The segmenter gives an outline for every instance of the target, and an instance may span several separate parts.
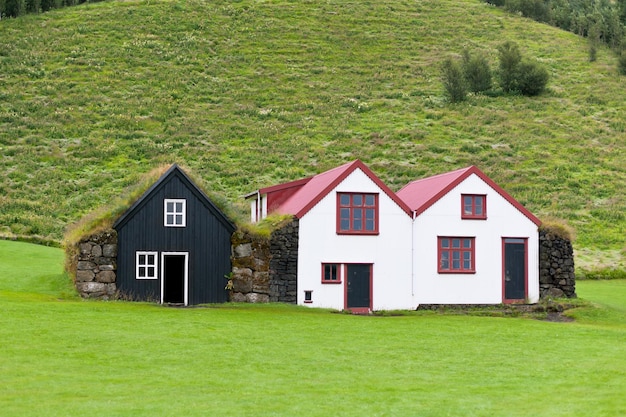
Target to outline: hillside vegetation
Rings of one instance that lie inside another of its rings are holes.
[[[577,232],[576,248],[596,260],[601,252],[613,264],[624,265],[626,222],[626,129],[625,78],[617,75],[615,54],[600,48],[596,62],[588,62],[588,41],[572,34],[507,13],[478,0],[358,1],[132,1],[103,2],[0,21],[0,224],[0,235],[37,235],[60,241],[65,226],[116,196],[150,170],[163,163],[178,162],[188,166],[215,191],[241,207],[241,195],[260,187],[311,175],[359,157],[395,191],[410,180],[475,164],[538,216],[565,219]],[[537,58],[551,73],[547,93],[531,98],[504,95],[474,96],[463,104],[446,103],[438,67],[446,57],[461,53],[463,48],[485,53],[494,67],[497,61],[497,46],[506,40],[517,42],[525,56]]]

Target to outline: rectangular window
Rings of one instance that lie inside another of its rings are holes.
[[[304,303],[312,303],[312,291],[308,290],[305,290],[304,293]]]
[[[341,284],[341,271],[340,264],[331,264],[324,263],[322,266],[322,283],[331,284]]]
[[[158,252],[151,252],[137,251],[136,254],[136,279],[157,279],[157,260]]]
[[[462,219],[487,219],[486,210],[486,195],[480,195],[462,194]]]
[[[165,199],[164,206],[164,225],[167,227],[186,227],[186,200],[182,199]]]
[[[475,237],[438,237],[438,273],[475,273]]]
[[[337,234],[378,234],[378,194],[362,193],[337,193]]]

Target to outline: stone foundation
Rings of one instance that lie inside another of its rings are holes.
[[[89,298],[110,299],[116,297],[117,242],[117,233],[113,230],[108,230],[83,238],[78,244],[76,257],[75,286],[82,298]]]
[[[296,218],[293,220],[274,231],[271,236],[270,247],[271,256],[270,263],[270,301],[297,304],[297,280],[298,256],[299,222]]]
[[[539,272],[540,298],[559,298],[563,297],[572,298],[576,298],[575,287],[575,274],[573,249],[570,241],[545,230],[540,230],[539,235]]]

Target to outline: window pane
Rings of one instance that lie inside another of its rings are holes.
[[[340,229],[343,230],[349,230],[350,226],[350,209],[346,208],[342,208],[341,210],[340,208]]]
[[[472,213],[472,197],[470,196],[465,196],[463,200],[464,202],[464,214],[471,215]]]
[[[155,255],[148,255],[147,263],[151,265],[154,265],[155,263]]]
[[[166,207],[167,207],[166,210],[167,213],[172,213],[174,210],[174,203],[172,202],[167,202]]]
[[[455,248],[460,248],[461,246],[461,241],[462,240],[454,238],[456,239],[452,239],[452,247]]]
[[[146,276],[151,277],[155,277],[155,267],[151,266],[152,267],[148,267],[148,271],[147,273],[148,275]]]
[[[183,219],[182,215],[177,215],[175,216],[176,222],[177,225],[182,225],[182,221]]]
[[[181,202],[177,202],[176,205],[176,212],[178,213],[182,213],[183,211],[183,203]]]
[[[146,255],[139,255],[139,257],[138,264],[143,265],[147,264],[146,263]]]
[[[170,225],[174,224],[174,218],[173,214],[168,214],[166,217],[166,224]]]
[[[146,275],[146,268],[142,266],[141,265],[138,269],[138,276],[141,277],[145,277]]]
[[[366,195],[365,198],[365,205],[368,206],[375,206],[375,195]]]
[[[482,215],[483,213],[483,197],[481,196],[477,196],[475,199],[475,214],[478,215]]]
[[[460,269],[460,261],[458,260],[453,260],[452,265],[452,269],[456,270]]]
[[[452,259],[455,260],[460,260],[460,252],[458,251],[453,251],[452,254]]]
[[[471,239],[463,239],[463,247],[466,248],[471,248]]]
[[[353,205],[356,206],[362,206],[363,204],[363,196],[361,195],[354,195],[352,196],[353,200]]]
[[[447,252],[442,252],[440,261],[441,269],[449,269],[449,253]]]
[[[350,204],[350,196],[346,194],[341,194],[340,197],[340,205],[343,206],[349,206]]]
[[[363,209],[355,209],[357,208],[353,209],[353,217],[354,215],[353,222],[353,229],[359,231],[357,230],[362,230],[362,222],[363,218],[362,213]]]
[[[373,209],[366,209],[365,213],[366,215],[366,220],[365,224],[366,230],[370,231],[374,231],[375,229],[375,210]]]

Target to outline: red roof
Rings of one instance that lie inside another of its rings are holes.
[[[301,218],[324,197],[336,187],[341,182],[357,169],[359,169],[363,172],[380,188],[404,211],[411,216],[411,211],[409,207],[374,174],[361,160],[356,160],[314,176],[307,180],[304,184],[300,183],[300,189],[295,193],[291,197],[278,207],[276,211],[283,214],[291,214]],[[260,192],[279,189],[282,185],[278,185],[260,190]],[[292,184],[295,182],[283,184],[283,185]]]
[[[539,227],[541,221],[486,175],[475,166],[465,168],[442,174],[411,182],[401,189],[397,194],[415,213],[418,216],[460,183],[473,174],[477,175],[480,178]]]

